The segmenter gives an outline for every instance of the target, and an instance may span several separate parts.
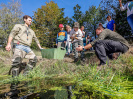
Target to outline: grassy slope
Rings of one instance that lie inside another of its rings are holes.
[[[27,78],[20,75],[18,79],[23,81],[28,79],[29,81],[33,79],[39,79],[48,77],[53,78],[67,78],[72,79],[68,82],[71,83],[75,83],[76,86],[77,84],[76,91],[72,92],[76,94],[78,89],[79,94],[85,94],[86,92],[94,92],[90,95],[94,98],[103,97],[103,98],[110,97],[117,98],[121,98],[126,99],[123,97],[127,97],[127,99],[129,99],[132,97],[133,97],[133,65],[133,48],[131,48],[127,53],[120,56],[118,60],[116,60],[110,61],[110,65],[102,68],[100,71],[96,71],[98,70],[96,69],[98,61],[95,55],[93,54],[88,54],[86,55],[87,59],[86,64],[87,65],[83,66],[78,61],[75,65],[72,61],[71,64],[67,58],[64,59],[64,61],[59,60],[55,60],[51,59],[52,60],[44,59],[40,60],[37,65]],[[4,51],[0,51],[0,76],[1,84],[3,83],[7,83],[12,81],[9,76],[7,76],[11,63],[11,61],[9,53]],[[38,52],[34,52],[38,55],[40,55],[40,53]],[[85,93],[84,90],[85,90],[86,90]],[[3,77],[4,75],[4,79]],[[80,88],[79,86],[80,84]]]

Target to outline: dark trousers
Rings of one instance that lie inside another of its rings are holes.
[[[102,65],[106,64],[107,60],[107,55],[109,58],[113,58],[111,57],[113,53],[118,52],[120,52],[125,53],[128,49],[128,47],[127,46],[123,44],[118,41],[108,40],[100,40],[96,42],[95,45],[95,52],[100,61],[100,65]]]

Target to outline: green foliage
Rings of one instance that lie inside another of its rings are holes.
[[[19,24],[22,23],[22,14],[23,14],[21,10],[21,7],[20,0],[11,0],[11,2],[8,2],[7,6],[6,4],[0,4],[0,44],[5,44],[8,36],[11,30],[15,24]]]
[[[54,47],[55,45],[56,37],[59,30],[58,27],[59,24],[64,24],[65,22],[64,14],[63,10],[65,9],[60,9],[57,4],[52,1],[48,2],[45,3],[47,4],[40,7],[42,8],[38,8],[37,12],[34,13],[34,15],[32,27],[36,33],[37,36],[42,46],[49,47]]]
[[[109,15],[111,15],[113,20],[115,20],[116,26],[116,31],[123,36],[131,35],[131,29],[127,21],[127,15],[126,11],[123,11],[123,13],[120,9],[119,2],[119,0],[102,0],[101,2],[101,6],[104,11],[106,11],[106,16]],[[124,7],[124,3],[125,4],[130,0],[122,0],[122,3]]]
[[[131,29],[127,21],[127,12],[125,11],[121,12],[123,11],[119,11],[121,10],[116,8],[115,11],[116,11],[116,15],[115,20],[117,28],[116,27],[117,32],[123,36],[126,36],[131,35]]]
[[[80,25],[83,25],[83,15],[82,11],[80,11],[81,8],[82,7],[77,4],[73,9],[74,11],[74,15],[72,17],[75,21],[80,23]]]
[[[5,77],[0,76],[1,82],[0,80],[0,84],[6,83],[17,82],[15,83],[22,81],[20,82],[27,81],[28,83],[29,91],[39,92],[43,92],[42,91],[41,89],[45,88],[44,92],[45,91],[49,89],[54,90],[58,90],[62,88],[59,86],[68,85],[74,85],[74,87],[72,90],[73,96],[72,94],[72,99],[75,99],[75,97],[82,99],[86,99],[89,97],[95,99],[109,99],[111,98],[116,99],[120,98],[121,99],[125,99],[125,97],[129,97],[127,98],[130,99],[133,95],[133,89],[132,82],[133,76],[132,78],[133,72],[133,56],[130,54],[125,54],[127,55],[122,55],[118,60],[112,61],[111,60],[110,67],[108,66],[103,67],[100,71],[99,69],[99,71],[96,69],[97,65],[88,65],[84,66],[78,65],[71,63],[67,63],[61,60],[62,61],[56,60],[51,60],[43,59],[34,69],[30,72],[28,76],[18,75],[20,76],[14,79],[13,79],[9,76],[3,76]],[[1,74],[5,74],[8,70],[4,62],[1,62],[0,69],[1,67]],[[34,85],[35,89],[32,89]],[[4,54],[2,54],[6,56],[8,55]]]
[[[99,23],[103,23],[105,20],[105,13],[106,15],[105,11],[102,10],[100,6],[97,8],[95,7],[97,6],[93,6],[89,7],[89,10],[85,12],[84,18],[85,20],[84,19],[84,24],[86,28],[86,30],[87,32],[92,34],[95,35],[95,38],[96,36],[95,31]]]

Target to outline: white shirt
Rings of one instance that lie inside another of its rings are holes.
[[[80,31],[82,32],[82,36],[85,36],[85,32],[84,31]]]
[[[80,29],[77,30],[79,31],[74,31],[74,29],[72,29],[70,33],[70,37],[75,36],[73,35],[77,34],[77,38],[79,39],[74,39],[73,43],[74,42],[83,40],[82,35],[83,37],[83,35]]]
[[[67,41],[70,42],[71,41],[69,32],[67,35]]]
[[[124,6],[120,7],[121,11],[123,11],[127,9],[127,17],[132,14],[133,14],[133,1],[128,1],[130,2],[127,2]]]

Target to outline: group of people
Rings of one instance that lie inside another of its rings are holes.
[[[66,44],[68,47],[68,51],[70,54],[70,47],[71,43],[72,43],[74,55],[74,62],[77,62],[78,60],[78,50],[81,54],[81,60],[84,61],[84,51],[93,47],[94,45],[95,49],[95,52],[97,56],[100,61],[99,65],[96,67],[99,68],[106,64],[107,62],[107,57],[110,57],[108,58],[113,59],[112,54],[118,52],[124,53],[127,52],[129,48],[129,44],[128,43],[122,36],[115,32],[115,22],[110,20],[111,17],[109,16],[108,15],[107,20],[109,20],[108,26],[107,24],[108,29],[105,29],[101,26],[100,26],[96,29],[96,33],[98,37],[93,41],[89,42],[85,47],[83,44],[83,38],[85,33],[84,32],[82,28],[83,28],[82,26],[79,30],[79,23],[77,22],[75,22],[72,31],[71,28],[68,24],[66,27],[67,32],[63,30],[64,28],[63,24],[61,24],[59,25],[60,31],[57,35],[57,42],[56,40],[57,47],[62,47],[60,48],[65,49]],[[31,25],[32,19],[30,16],[26,15],[23,18],[23,19],[25,23],[23,24],[16,24],[12,30],[9,36],[8,41],[6,48],[7,52],[11,50],[11,45],[12,39],[14,42],[14,46],[15,44],[14,50],[15,48],[12,60],[12,68],[11,72],[13,77],[14,77],[18,76],[21,71],[21,66],[23,58],[28,58],[29,60],[24,70],[24,74],[27,75],[29,71],[30,70],[31,70],[35,67],[37,60],[37,58],[33,51],[30,48],[32,41],[34,38],[39,48],[42,49],[42,48],[34,32],[29,26]],[[127,20],[132,30],[132,34],[133,32],[133,0],[128,2],[127,3],[125,6],[122,6],[122,0],[119,0],[120,4],[120,8],[122,11],[127,9]],[[113,24],[113,28],[109,25],[112,24]]]
[[[84,26],[81,26],[81,29],[79,23],[77,22],[75,22],[73,28],[73,29],[68,25],[66,25],[66,31],[64,30],[64,26],[63,24],[59,24],[59,29],[61,30],[57,33],[57,37],[56,42],[57,48],[61,47],[61,49],[65,49],[67,46],[67,52],[68,56],[72,51],[74,54],[74,62],[77,62],[78,60],[78,51],[76,49],[79,45],[84,46],[83,43],[83,38],[85,38]],[[81,50],[81,60],[84,61],[84,54]],[[90,42],[89,40],[90,38],[91,37],[87,38],[88,42],[86,43]],[[72,44],[72,49],[71,47]]]

